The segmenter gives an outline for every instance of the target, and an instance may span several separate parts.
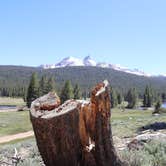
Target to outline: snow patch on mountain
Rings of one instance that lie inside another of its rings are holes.
[[[56,64],[55,63],[55,67],[59,67],[74,66],[84,66],[84,65],[83,61],[77,58],[73,57],[70,56],[70,57],[65,58],[60,62]]]
[[[71,56],[70,56],[66,58],[65,58],[61,61],[58,63],[49,65],[49,64],[39,66],[45,69],[51,69],[64,67],[71,66],[92,66],[104,68],[110,68],[115,70],[124,72],[136,75],[150,77],[148,76],[152,76],[151,75],[137,69],[129,69],[126,67],[124,67],[118,64],[111,64],[103,62],[104,63],[98,63],[95,61],[89,56],[88,56],[83,59],[76,58]]]
[[[109,68],[111,66],[109,64],[102,62],[104,63],[97,63],[97,67],[105,68]]]

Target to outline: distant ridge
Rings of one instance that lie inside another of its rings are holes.
[[[3,93],[2,89],[9,89],[7,90],[13,89],[16,93],[18,88],[27,88],[29,83],[30,78],[33,72],[37,73],[39,78],[41,78],[44,74],[48,77],[52,76],[55,78],[56,86],[57,90],[59,91],[63,86],[65,81],[69,80],[71,81],[73,86],[77,83],[80,87],[82,92],[88,92],[88,89],[92,88],[93,85],[97,83],[106,79],[110,82],[111,86],[119,91],[121,91],[125,93],[132,87],[136,87],[139,93],[143,94],[143,93],[145,89],[146,85],[151,85],[158,93],[162,93],[165,92],[166,94],[166,77],[156,76],[147,77],[143,76],[136,75],[120,71],[112,69],[113,68],[101,68],[94,66],[74,66],[60,67],[58,68],[45,70],[45,69],[37,67],[12,66],[8,65],[9,66],[4,66],[0,65],[0,93]]]

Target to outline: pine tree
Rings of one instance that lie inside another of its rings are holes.
[[[155,108],[155,113],[159,113],[162,103],[161,98],[161,96],[158,96],[157,103],[156,101]]]
[[[39,84],[38,80],[37,75],[36,73],[33,73],[31,77],[31,78],[28,89],[27,94],[27,105],[29,109],[33,100],[34,101],[36,98],[40,97],[39,96]]]
[[[110,90],[111,88],[111,97],[110,95],[111,101],[111,107],[114,108],[118,105],[118,103],[117,94],[115,90],[111,87]]]
[[[119,104],[121,104],[123,100],[123,97],[121,93],[118,93],[117,97],[118,103]]]
[[[47,93],[51,91],[54,91],[55,89],[55,81],[53,77],[50,77],[48,80],[47,84],[47,88],[45,89],[47,89]]]
[[[153,91],[151,87],[149,87],[149,91],[148,100],[148,105],[146,106],[151,107],[153,104]]]
[[[161,95],[163,103],[166,99],[166,93],[163,92]]]
[[[79,84],[76,84],[73,91],[74,95],[74,99],[80,99],[81,97],[80,89],[78,85]]]
[[[154,96],[152,88],[150,86],[146,86],[144,94],[143,102],[143,106],[146,107],[151,107],[153,104]]]
[[[42,77],[39,83],[39,95],[42,96],[48,93],[47,86],[47,77],[46,76],[42,76]]]
[[[27,98],[26,99],[27,93],[27,88],[24,87],[24,92],[22,97],[25,102],[26,102]]]
[[[137,104],[138,99],[138,95],[136,89],[134,88],[132,88],[128,91],[127,96],[126,98],[128,102],[128,106],[126,107],[133,109],[131,108],[135,108]]]
[[[70,80],[66,81],[64,87],[62,89],[60,97],[61,98],[61,102],[64,103],[66,100],[71,99],[74,97],[73,93],[73,89],[70,81],[68,81]]]
[[[82,98],[83,96],[84,100],[86,100],[88,96],[87,93],[87,91],[85,89],[83,93],[82,94]]]

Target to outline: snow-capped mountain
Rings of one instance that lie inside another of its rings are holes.
[[[53,64],[49,65],[50,64],[42,65],[41,66],[42,68],[47,69],[57,68],[71,66],[84,66],[84,65],[83,61],[77,58],[73,57],[70,56],[70,57],[65,58],[58,63],[57,64]]]
[[[55,67],[60,67],[73,66],[84,66],[84,62],[83,64],[82,60],[79,59],[74,57],[68,57],[66,58],[65,58],[60,62],[55,65]]]
[[[120,71],[128,73],[137,75],[142,76],[146,76],[146,77],[150,76],[150,75],[144,72],[137,69],[129,69],[126,67],[124,67],[120,65],[111,64],[107,63],[98,63],[95,61],[89,56],[88,56],[83,59],[81,59],[73,57],[70,56],[70,57],[65,58],[61,61],[59,63],[47,65],[41,65],[40,67],[44,68],[45,69],[49,69],[65,67],[70,66],[94,66],[104,68],[109,68]]]
[[[112,69],[124,72],[137,75],[142,76],[146,76],[147,77],[151,76],[151,75],[144,72],[138,69],[130,69],[126,67],[124,67],[118,64],[116,65],[112,64],[108,65],[111,67],[109,68],[113,68]]]
[[[73,57],[70,56],[70,57],[65,58],[61,61],[60,62],[53,65],[54,64],[48,65],[50,64],[45,65],[41,65],[42,68],[47,69],[57,68],[71,66],[97,66],[97,63],[89,56],[85,57],[82,61],[82,59],[80,59]]]

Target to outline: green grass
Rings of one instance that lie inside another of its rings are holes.
[[[16,98],[4,97],[0,97],[0,105],[12,105],[21,106],[25,105],[25,103],[22,98]]]
[[[124,137],[128,137],[135,136],[137,133],[138,128],[146,125],[149,124],[156,122],[166,122],[166,114],[162,114],[158,116],[156,116],[152,115],[152,111],[148,110],[145,111],[141,110],[131,110],[125,109],[127,110],[123,111],[119,109],[112,109],[112,115],[111,122],[113,135],[117,136],[121,138]]]
[[[112,113],[111,122],[113,135],[120,137],[120,138],[125,137],[130,137],[136,135],[137,133],[138,128],[145,125],[156,122],[166,122],[166,114],[162,114],[158,116],[154,116],[152,115],[152,111],[146,110],[147,111],[135,110],[130,110],[126,109],[125,111],[123,111],[117,108],[116,109],[112,109]],[[0,113],[0,136],[3,136],[12,134],[16,134],[21,132],[25,132],[33,129],[32,128],[29,118],[29,113],[28,111],[24,111],[22,112],[12,112]]]
[[[6,112],[0,113],[0,136],[3,136],[12,134],[16,134],[21,132],[25,132],[31,130],[32,130],[31,121],[30,123],[29,116],[29,112],[27,111],[24,111],[20,112]]]

